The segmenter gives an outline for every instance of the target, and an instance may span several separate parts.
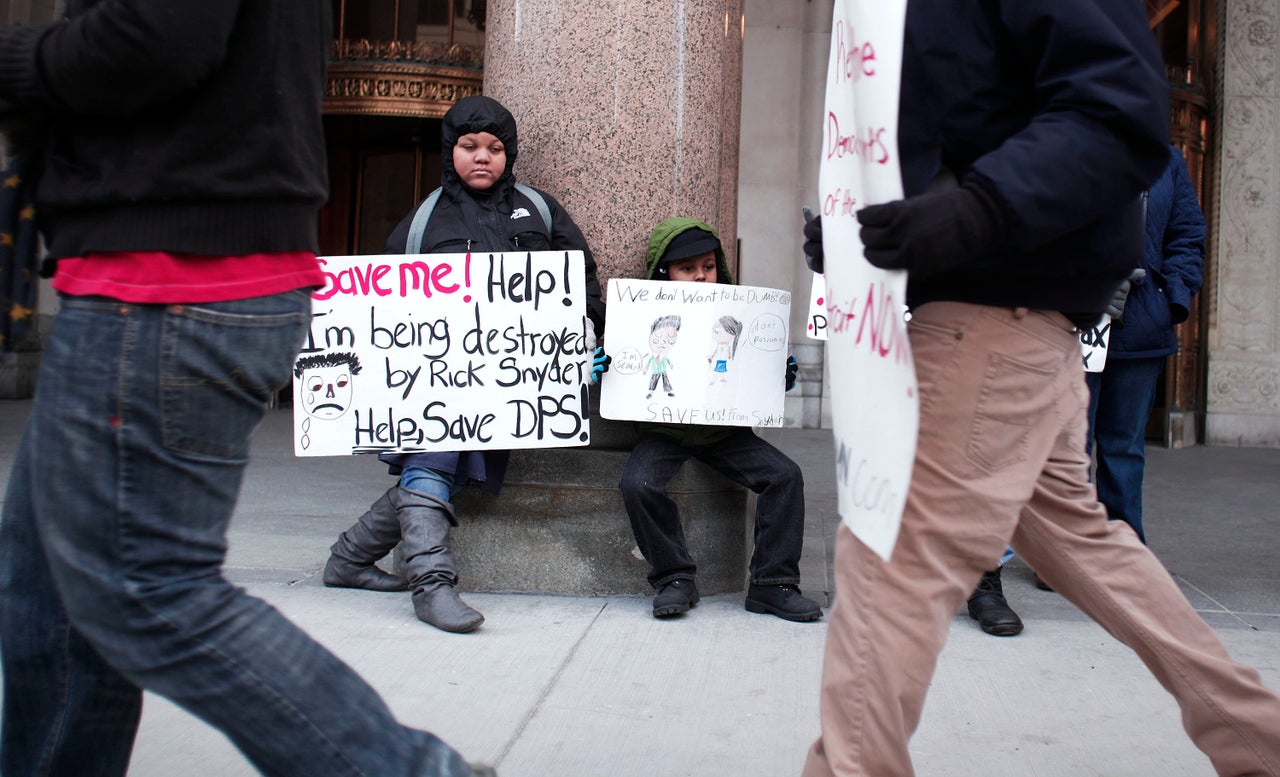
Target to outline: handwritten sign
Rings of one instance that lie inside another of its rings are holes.
[[[301,456],[578,446],[589,443],[587,392],[590,359],[585,330],[584,256],[581,251],[322,257],[326,285],[313,295],[313,319],[294,370],[295,454]]]
[[[786,424],[783,415],[790,293],[770,288],[717,284],[615,279],[609,279],[609,304],[605,340],[613,364],[602,378],[600,412],[605,418],[679,424],[776,427]]]
[[[865,261],[855,213],[865,206],[899,199],[903,196],[897,150],[897,124],[906,0],[837,0],[834,10],[825,106],[826,114],[820,172],[825,270],[825,308],[833,402],[832,412],[837,471],[838,508],[843,520],[858,538],[887,561],[897,537],[912,471],[919,420],[915,372],[902,311],[905,298],[906,272],[879,270]]]
[[[1110,316],[1104,314],[1097,323],[1090,327],[1079,329],[1079,336],[1081,344],[1084,368],[1086,372],[1102,372],[1105,367],[1113,321]]]
[[[808,318],[806,333],[809,338],[824,341],[828,339],[827,331],[826,304],[826,285],[824,276],[816,273],[812,277]]]

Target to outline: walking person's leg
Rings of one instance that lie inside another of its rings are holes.
[[[1193,742],[1208,755],[1220,775],[1280,774],[1280,695],[1262,685],[1257,671],[1233,661],[1212,629],[1196,613],[1162,564],[1122,521],[1110,521],[1088,482],[1089,459],[1084,451],[1086,397],[1082,386],[1068,422],[1013,536],[1014,548],[1060,593],[1134,651],[1181,706],[1184,726]]]
[[[907,745],[919,722],[927,690],[951,622],[984,571],[996,566],[1058,434],[1057,401],[1080,378],[1079,349],[1066,318],[1034,311],[1001,309],[956,303],[931,303],[914,310],[909,330],[919,386],[920,418],[916,457],[899,535],[888,563],[842,527],[838,530],[836,556],[836,601],[830,613],[821,694],[822,734],[810,751],[804,777],[856,774],[889,777],[914,774]]]
[[[37,394],[10,476],[0,527],[0,654],[3,658],[4,708],[0,731],[0,775],[70,774],[103,777],[123,776],[127,769],[141,713],[142,691],[105,663],[94,648],[70,625],[57,593],[36,528],[32,501],[36,469],[31,465],[29,440],[40,434],[48,404]]]
[[[274,390],[285,383],[310,313],[309,294],[296,293],[207,305],[142,306],[85,298],[64,301],[39,389],[56,410],[33,440],[31,457],[43,463],[32,500],[41,542],[68,619],[109,665],[137,686],[162,694],[225,733],[264,774],[468,775],[469,767],[458,754],[431,734],[401,727],[375,692],[359,676],[267,604],[245,593],[222,578],[226,532],[248,457],[248,440]]]

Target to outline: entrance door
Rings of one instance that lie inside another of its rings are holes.
[[[1171,87],[1171,135],[1173,143],[1182,149],[1205,215],[1212,214],[1213,155],[1210,151],[1216,144],[1212,89],[1216,83],[1215,64],[1218,0],[1145,0],[1152,26],[1163,54]],[[1202,343],[1207,329],[1207,306],[1200,301],[1210,297],[1211,267],[1214,260],[1213,220],[1207,218],[1209,230],[1205,271],[1205,286],[1192,302],[1189,320],[1177,328],[1179,352],[1168,358],[1147,428],[1147,439],[1172,448],[1194,445],[1202,438],[1206,403],[1206,351]]]
[[[321,252],[326,255],[383,254],[386,240],[394,228],[428,193],[439,185],[441,171],[440,120],[394,117],[325,116],[332,198],[321,214]]]

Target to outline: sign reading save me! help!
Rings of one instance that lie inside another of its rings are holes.
[[[581,251],[324,257],[320,261],[328,283],[313,295],[313,319],[293,372],[295,453],[300,456],[578,446],[589,443],[587,400],[590,355],[585,337],[584,257]]]

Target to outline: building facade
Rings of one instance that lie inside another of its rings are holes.
[[[1144,0],[1168,67],[1174,100],[1170,119],[1174,142],[1184,150],[1210,227],[1205,283],[1190,321],[1180,327],[1181,353],[1171,358],[1147,433],[1150,440],[1173,446],[1197,444],[1280,447],[1280,132],[1280,0]],[[392,227],[439,179],[439,118],[455,99],[485,89],[483,66],[487,15],[502,5],[481,0],[334,0],[336,37],[326,103],[333,195],[321,221],[324,253],[378,253]],[[737,223],[717,227],[735,237],[733,252],[742,283],[792,290],[792,349],[802,366],[800,387],[788,397],[787,415],[799,426],[829,425],[831,397],[824,392],[824,345],[804,337],[810,277],[801,256],[801,206],[816,204],[826,65],[833,0],[737,0],[725,3],[725,34],[741,8],[740,132],[736,151],[736,204],[718,211]],[[57,0],[0,1],[0,22],[45,21],[57,14]],[[57,304],[45,289],[38,308],[46,320]],[[618,8],[643,13],[639,0],[612,0]],[[542,0],[567,14],[576,12],[561,0]]]

